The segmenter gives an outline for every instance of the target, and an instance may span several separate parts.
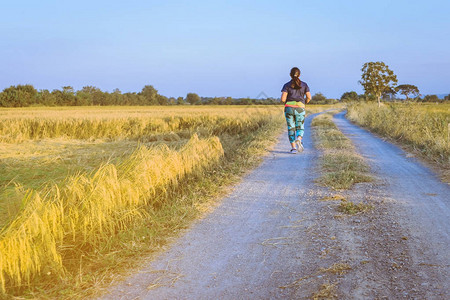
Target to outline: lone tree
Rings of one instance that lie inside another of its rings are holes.
[[[145,85],[142,90],[138,95],[142,95],[145,100],[145,104],[150,105],[154,105],[159,104],[158,101],[158,91],[151,85]]]
[[[325,102],[327,100],[326,96],[325,96],[321,93],[319,92],[312,96],[311,103],[312,104],[316,103],[317,104],[322,103],[320,102]]]
[[[195,105],[200,104],[201,100],[200,96],[198,94],[194,93],[188,93],[186,97],[186,102],[190,103],[191,105]]]
[[[407,84],[404,84],[400,85],[395,88],[396,92],[398,92],[406,97],[407,102],[409,99],[408,95],[412,94],[415,97],[419,95],[419,89],[416,87],[418,86]]]
[[[380,99],[383,92],[389,89],[394,87],[397,82],[397,78],[393,71],[383,62],[369,62],[364,64],[361,70],[363,73],[362,78],[359,82],[363,87],[367,95],[371,95],[375,96],[378,102],[378,107],[381,107]]]

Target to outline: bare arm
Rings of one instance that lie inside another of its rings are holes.
[[[287,98],[288,93],[286,92],[282,92],[281,98],[281,102],[285,103]]]
[[[307,92],[306,94],[307,100],[306,98],[306,103],[309,103],[311,100],[311,96],[310,92]]]

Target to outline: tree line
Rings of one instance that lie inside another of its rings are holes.
[[[151,85],[145,85],[139,93],[133,92],[122,93],[119,89],[115,89],[111,92],[105,92],[94,86],[85,86],[76,92],[72,86],[65,86],[60,90],[56,89],[52,91],[46,90],[36,90],[32,84],[6,87],[0,94],[0,107],[56,106],[99,106],[122,105],[130,106],[159,105],[270,105],[279,104],[279,99],[271,98],[262,99],[222,97],[201,97],[195,93],[189,93],[184,97],[167,97],[159,94],[157,90]],[[423,99],[417,86],[410,84],[402,84],[397,86],[397,78],[393,71],[383,62],[370,62],[363,65],[360,83],[366,92],[360,95],[353,91],[344,93],[340,98],[341,101],[368,101],[393,100],[397,100],[396,95],[400,94],[406,97],[406,101],[412,100],[418,102],[435,102],[450,101],[450,94],[441,99],[436,95],[425,95]],[[338,99],[329,99],[321,93],[316,93],[309,104],[332,104],[337,103]]]
[[[411,101],[418,102],[441,102],[450,101],[450,94],[441,99],[436,95],[426,95],[422,97],[420,94],[412,97],[406,97],[405,99],[401,99],[396,97],[397,93],[391,94],[393,93],[384,93],[381,97],[382,100],[387,101]],[[340,101],[344,102],[357,101],[376,101],[375,96],[368,94],[358,94],[354,91],[353,91],[343,93],[341,97],[340,96]]]
[[[139,93],[133,92],[122,93],[119,89],[115,89],[111,92],[105,92],[94,86],[86,86],[76,91],[72,86],[65,86],[60,90],[56,89],[51,91],[44,89],[39,91],[29,84],[12,86],[4,89],[0,94],[0,107],[17,107],[40,106],[99,106],[122,105],[132,106],[147,105],[258,105],[279,104],[278,100],[274,98],[261,99],[245,98],[219,97],[201,97],[195,93],[189,93],[184,97],[177,98],[160,95],[156,89],[151,85],[146,85]]]

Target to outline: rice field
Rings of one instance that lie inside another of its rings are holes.
[[[83,277],[89,267],[108,264],[108,268],[118,263],[130,249],[122,247],[129,242],[133,245],[154,246],[164,241],[164,237],[197,214],[203,204],[197,201],[215,189],[240,168],[250,167],[265,150],[264,146],[283,130],[285,125],[282,106],[199,106],[185,107],[134,107],[38,108],[0,109],[0,289],[3,294],[34,297],[50,283],[59,283],[59,289],[52,291],[56,295],[66,288],[69,294],[83,291],[97,279]],[[315,106],[307,112],[325,110],[327,106]],[[90,263],[82,262],[83,257],[90,257]],[[138,231],[144,238],[135,239]],[[113,257],[108,255],[111,251],[118,254]]]

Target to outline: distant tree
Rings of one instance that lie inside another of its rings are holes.
[[[358,100],[363,101],[367,101],[367,96],[369,95],[363,94],[358,94]],[[375,98],[374,101],[376,100]]]
[[[211,101],[210,104],[212,105],[216,105],[220,104],[221,100],[222,99],[218,97],[214,97]]]
[[[225,97],[217,97],[218,101],[218,103],[216,104],[220,105],[224,105],[225,103]]]
[[[169,103],[169,99],[166,97],[162,95],[157,94],[159,95],[156,96],[157,100],[157,103],[160,105],[168,105]]]
[[[201,99],[199,95],[195,93],[188,93],[186,97],[186,102],[190,103],[192,105],[197,105],[201,103]]]
[[[275,104],[278,105],[279,104],[279,100],[278,100],[274,98],[270,98],[268,103],[266,104],[271,104],[271,105]]]
[[[254,103],[253,99],[252,99],[248,97],[244,98],[240,98],[238,102],[238,104],[243,105],[250,105],[254,104]]]
[[[173,97],[169,97],[167,103],[167,105],[175,105],[177,100],[175,100],[177,99]]]
[[[79,106],[87,106],[92,105],[92,98],[89,94],[77,91],[76,96],[76,105]]]
[[[102,104],[100,105],[113,105],[114,103],[114,98],[111,93],[107,92],[102,92]]]
[[[310,104],[334,104],[338,102],[338,100],[334,99],[330,99],[325,96],[321,93],[319,92],[312,96],[312,98]]]
[[[93,105],[97,105],[104,106],[109,105],[111,104],[109,94],[105,92],[98,88],[95,88],[95,89],[92,95],[93,97]]]
[[[359,82],[363,87],[367,95],[371,95],[375,96],[378,102],[379,108],[381,105],[380,99],[383,92],[389,88],[393,88],[397,82],[397,78],[393,71],[383,62],[368,62],[363,65],[361,70],[363,73],[360,81]]]
[[[109,103],[107,102],[105,93],[98,88],[94,86],[84,86],[81,90],[77,91],[77,97],[79,97],[85,99],[81,102],[86,103],[82,105],[106,105]]]
[[[230,105],[234,104],[234,99],[232,97],[228,97],[224,100],[224,104],[226,105]]]
[[[178,97],[176,103],[178,105],[184,105],[185,103],[184,99],[182,98],[184,97]]]
[[[408,84],[401,84],[403,85],[398,85],[395,89],[395,91],[405,96],[407,101],[409,100],[409,95],[413,95],[415,97],[419,95],[419,90],[417,86]]]
[[[17,89],[19,92],[19,96],[24,104],[28,106],[36,103],[38,94],[37,90],[30,84],[26,84],[28,85],[19,85],[18,84]]]
[[[437,95],[426,95],[423,100],[423,102],[439,102],[441,101]]]
[[[63,100],[64,98],[62,94],[62,91],[57,89],[53,89],[55,90],[52,90],[51,95],[55,100],[56,102],[54,103],[58,106],[65,106],[68,104],[63,103]]]
[[[38,93],[36,89],[30,83],[25,85],[10,86],[9,88],[5,88],[2,93],[2,99],[0,105],[7,107],[20,107],[29,106],[36,103],[38,97]]]
[[[37,99],[37,103],[38,103],[45,106],[55,106],[56,104],[56,98],[53,96],[51,94],[48,89],[43,89],[38,92]]]
[[[62,88],[62,92],[68,94],[73,95],[75,94],[74,89],[72,86],[65,86]]]
[[[322,93],[317,93],[313,95],[311,99],[311,103],[316,103],[323,102],[327,100],[327,96],[326,98]]]
[[[116,105],[121,105],[125,104],[122,102],[124,101],[123,98],[124,98],[121,91],[117,88],[113,90],[113,91],[110,95],[111,100],[111,104]]]
[[[321,93],[320,92],[315,94],[314,94],[311,99],[311,104],[317,104],[326,102],[327,98]]]
[[[446,101],[449,101],[450,99],[450,94],[448,94],[448,95],[444,97],[445,102]]]
[[[158,91],[151,85],[145,85],[141,92],[138,94],[141,96],[143,96],[145,104],[150,105],[154,105],[159,104],[158,93]]]
[[[8,105],[6,98],[6,94],[2,92],[0,92],[0,107],[7,107]]]
[[[395,98],[396,92],[394,88],[388,87],[390,88],[388,88],[384,91],[383,92],[381,96],[382,99],[387,100],[393,100]]]
[[[350,101],[355,101],[359,100],[358,98],[358,94],[354,91],[350,91],[352,92],[346,92],[341,96],[340,100],[345,102]]]
[[[200,97],[201,101],[201,104],[204,105],[209,105],[212,100],[212,98],[210,97]]]
[[[122,104],[125,105],[137,105],[135,101],[136,96],[137,97],[136,93],[124,93],[122,96],[123,101]]]
[[[62,88],[62,92],[60,95],[61,98],[62,96],[61,102],[65,104],[62,105],[74,106],[77,105],[77,100],[75,94],[74,88],[71,86],[65,86],[63,87]]]

